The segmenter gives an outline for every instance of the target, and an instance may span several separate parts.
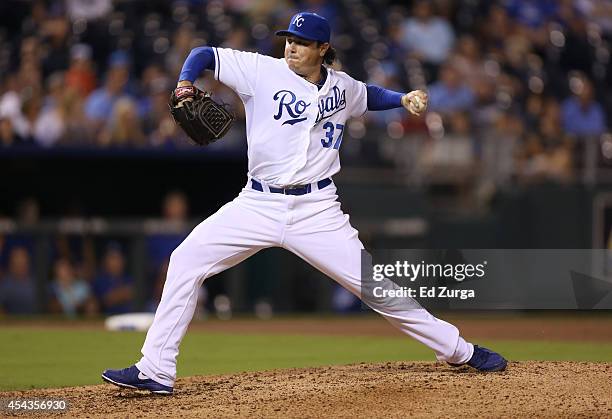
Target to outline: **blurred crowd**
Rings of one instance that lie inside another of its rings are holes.
[[[605,0],[506,0],[490,1],[468,0],[397,1],[357,0],[266,0],[254,2],[235,0],[174,0],[170,1],[116,0],[4,0],[0,6],[0,148],[41,147],[181,148],[189,145],[168,114],[167,101],[185,58],[192,48],[206,44],[282,56],[283,41],[272,33],[285,25],[296,10],[311,10],[329,18],[333,29],[332,43],[339,53],[335,66],[364,81],[399,91],[421,88],[430,91],[430,111],[424,119],[409,118],[405,111],[372,112],[350,124],[348,133],[354,141],[344,145],[348,160],[373,152],[362,143],[376,139],[375,152],[387,163],[428,176],[459,178],[473,176],[475,171],[502,183],[517,177],[570,179],[580,162],[585,142],[605,143],[612,149],[609,127],[612,120],[610,41],[612,34],[612,2]],[[198,83],[243,116],[238,97],[208,76]],[[237,152],[244,152],[244,124],[238,123],[229,138],[214,146]]]
[[[139,308],[154,312],[160,299],[171,253],[186,236],[190,228],[188,199],[183,192],[176,190],[168,193],[164,198],[162,208],[162,218],[148,220],[144,248],[144,260],[137,260],[134,256],[133,241],[124,236],[97,236],[72,232],[64,232],[48,236],[28,234],[28,228],[40,226],[36,200],[28,199],[23,202],[17,217],[22,229],[18,234],[0,233],[0,314],[33,314],[42,312],[60,314],[70,317],[81,315],[89,316],[118,314],[132,312]],[[142,264],[145,282],[139,290],[133,274],[135,267],[129,264]],[[146,296],[146,301],[138,308],[136,302],[138,291]],[[41,247],[41,240],[51,236],[50,242]]]

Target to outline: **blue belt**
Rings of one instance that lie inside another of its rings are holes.
[[[306,185],[298,185],[286,188],[281,188],[269,187],[271,193],[276,193],[288,195],[303,195],[312,192],[312,184],[308,184]],[[252,188],[257,191],[264,192],[263,184],[255,179],[251,179]],[[331,178],[327,178],[317,182],[318,189],[320,190],[330,185],[332,182]]]

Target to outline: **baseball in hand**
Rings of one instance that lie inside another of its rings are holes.
[[[402,104],[408,111],[414,115],[420,115],[426,110],[428,102],[428,97],[426,92],[420,90],[416,90],[408,93],[402,97]]]

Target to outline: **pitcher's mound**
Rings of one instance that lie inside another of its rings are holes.
[[[505,372],[487,374],[476,372],[468,367],[453,368],[441,363],[409,362],[379,364],[365,364],[243,373],[219,376],[201,376],[178,379],[173,396],[155,396],[122,390],[110,385],[4,393],[2,397],[54,397],[67,399],[70,405],[68,415],[82,417],[280,417],[344,417],[348,418],[375,417],[524,417],[612,417],[612,363],[562,362],[511,362]]]

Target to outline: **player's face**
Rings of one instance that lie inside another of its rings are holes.
[[[327,43],[318,45],[316,41],[312,41],[297,37],[291,36],[286,37],[285,52],[285,58],[288,65],[291,70],[301,75],[306,74],[314,68],[318,68],[322,64],[322,59],[328,47]]]

